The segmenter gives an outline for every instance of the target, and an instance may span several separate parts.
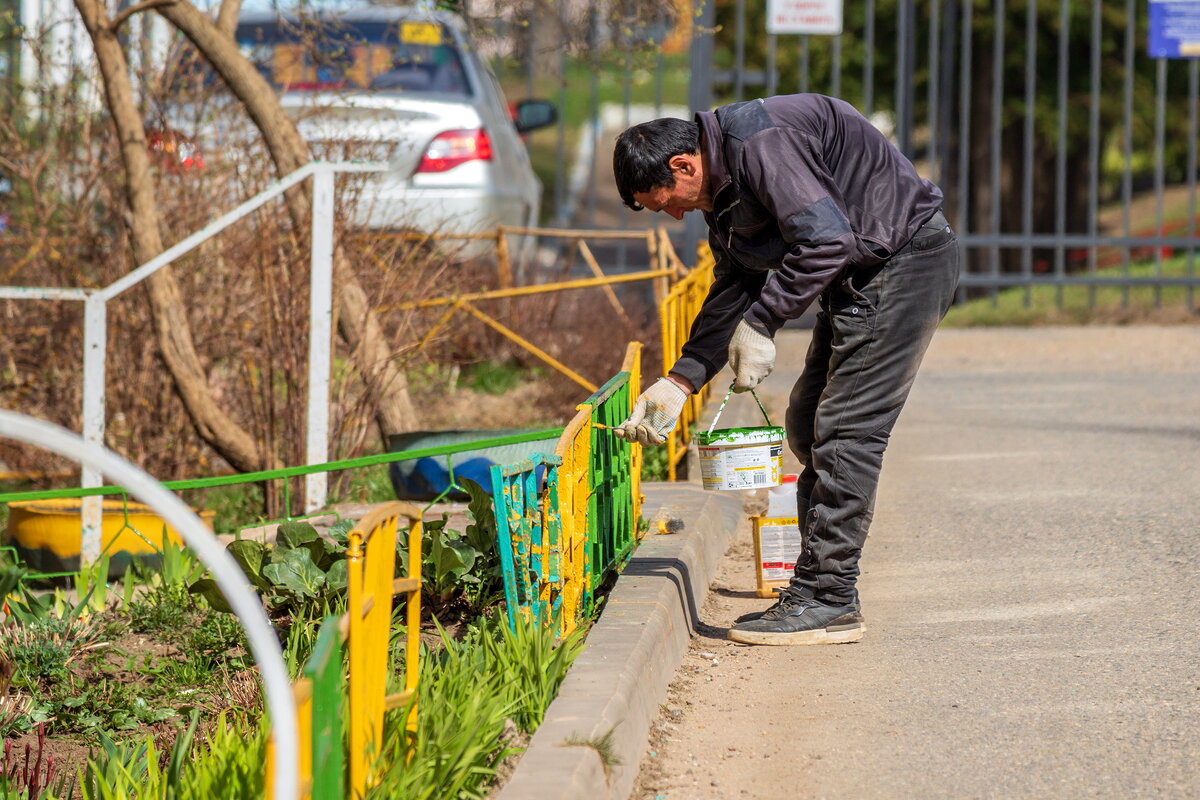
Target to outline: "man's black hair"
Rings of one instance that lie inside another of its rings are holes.
[[[670,118],[662,118],[630,127],[619,135],[614,149],[613,168],[618,191],[625,205],[634,210],[640,210],[644,207],[634,199],[634,193],[647,193],[658,187],[675,188],[675,178],[669,164],[671,157],[684,154],[700,154],[699,125],[693,121]]]

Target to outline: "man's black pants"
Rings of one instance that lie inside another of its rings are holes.
[[[881,265],[849,270],[821,295],[816,325],[803,372],[792,390],[786,421],[790,447],[804,467],[798,482],[798,509],[804,549],[796,564],[791,589],[835,604],[853,601],[861,552],[870,525],[884,450],[933,334],[952,301],[959,274],[959,243],[940,211],[918,231],[910,243]]]

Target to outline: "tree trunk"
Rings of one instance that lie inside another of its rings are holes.
[[[104,87],[107,106],[115,124],[120,144],[131,216],[131,231],[136,264],[145,263],[163,251],[154,185],[143,125],[135,103],[126,60],[102,0],[74,0],[92,40]],[[269,465],[252,437],[221,410],[209,392],[207,378],[195,349],[181,292],[170,267],[165,267],[146,280],[159,348],[177,389],[200,436],[237,470],[254,471]]]
[[[239,50],[233,37],[187,0],[171,3],[156,10],[183,33],[209,62],[246,109],[262,135],[280,176],[287,175],[310,161],[309,151],[294,122],[284,111],[271,87]],[[412,430],[417,424],[416,415],[407,391],[407,378],[392,364],[393,353],[353,269],[341,248],[337,247],[334,254],[334,270],[338,309],[338,329],[360,369],[365,383],[376,395],[376,419],[385,448],[390,434]],[[286,194],[286,203],[293,223],[298,231],[304,230],[311,215],[310,196],[304,189],[294,189]]]

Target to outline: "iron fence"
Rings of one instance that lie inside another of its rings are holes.
[[[1143,286],[1156,306],[1173,301],[1195,310],[1197,227],[1197,154],[1200,60],[1151,58],[1148,49],[1148,8],[1131,0],[873,0],[844,4],[841,35],[767,35],[765,3],[734,0],[634,3],[624,0],[550,4],[530,1],[511,4],[471,3],[472,20],[509,92],[548,95],[563,112],[552,142],[534,139],[533,149],[543,148],[551,218],[582,227],[630,227],[644,224],[617,202],[606,163],[612,134],[644,117],[683,113],[756,96],[809,91],[844,97],[871,119],[945,192],[947,212],[959,234],[964,253],[960,300],[1022,286],[1027,304],[1034,286],[1051,285],[1061,307],[1067,287],[1080,287],[1089,306],[1106,287],[1120,292],[1123,305]],[[689,261],[704,228],[699,218],[672,232]],[[624,248],[610,257],[624,265]]]

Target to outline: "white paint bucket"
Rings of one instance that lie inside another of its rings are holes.
[[[767,423],[767,427],[748,427],[713,430],[733,391],[731,386],[707,432],[697,434],[697,441],[702,484],[705,490],[742,490],[772,487],[781,484],[783,473],[783,445],[786,435],[784,429],[772,425],[756,394],[752,393]]]
[[[740,490],[766,488],[779,485],[782,481],[784,428],[775,427],[725,429],[698,434],[697,439],[703,489],[711,490]]]

